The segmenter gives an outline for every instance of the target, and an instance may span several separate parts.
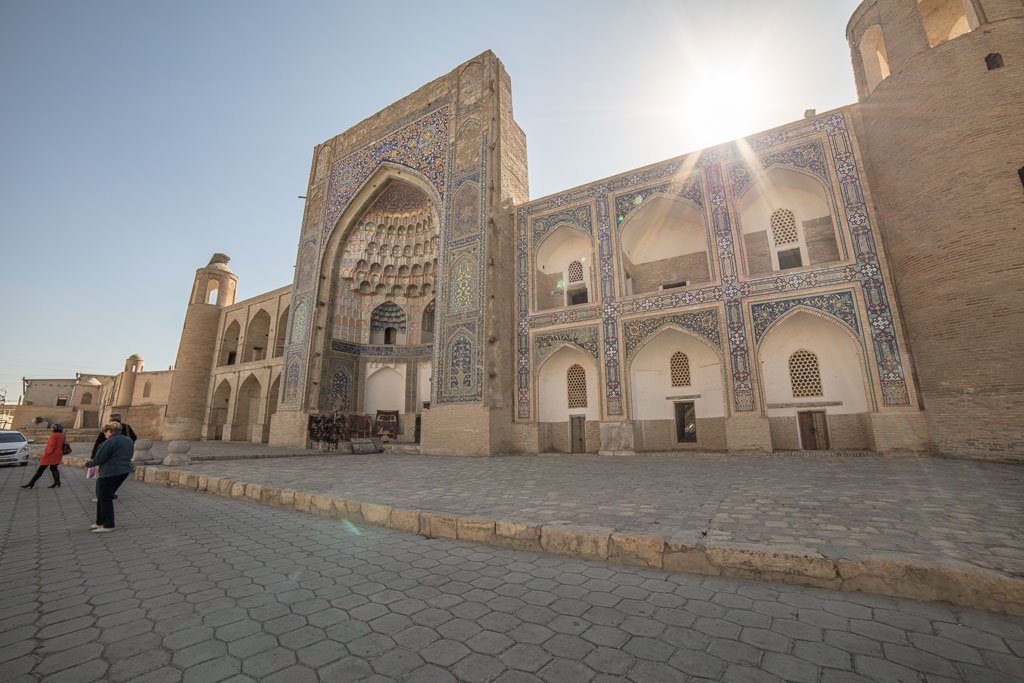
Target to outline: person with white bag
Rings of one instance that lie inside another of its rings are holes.
[[[104,428],[105,439],[91,460],[87,461],[86,467],[97,467],[96,480],[97,508],[96,521],[91,526],[94,533],[106,533],[115,529],[114,500],[117,490],[130,475],[132,468],[131,462],[134,451],[134,444],[132,440],[121,433],[121,422],[111,421]]]

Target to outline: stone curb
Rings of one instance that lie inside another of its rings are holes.
[[[749,544],[708,540],[697,532],[679,532],[667,538],[595,526],[539,525],[400,508],[198,474],[189,471],[150,466],[136,466],[134,478],[149,483],[211,493],[333,518],[379,525],[432,538],[457,539],[512,549],[557,554],[629,565],[723,577],[770,581],[920,600],[946,602],[962,607],[1024,617],[1024,581],[965,563],[941,562],[922,556],[881,555],[864,559],[828,558],[811,549],[795,546]]]

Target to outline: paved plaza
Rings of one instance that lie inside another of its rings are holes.
[[[1016,578],[1024,575],[1024,466],[916,457],[841,457],[826,455],[687,455],[616,458],[565,455],[536,457],[477,458],[395,455],[343,455],[328,457],[194,463],[184,469],[209,475],[403,508],[540,524],[595,525],[621,531],[671,536],[674,532],[706,531],[708,540],[808,548],[830,558],[898,557],[990,569]]]
[[[657,571],[424,538],[378,527],[357,525],[243,501],[129,481],[120,492],[117,532],[100,536],[89,533],[92,488],[79,469],[65,467],[63,489],[17,489],[30,468],[0,469],[0,574],[0,680],[9,681],[350,681],[698,681],[1004,681],[1024,679],[1024,619],[898,599]]]

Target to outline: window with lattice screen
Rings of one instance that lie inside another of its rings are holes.
[[[583,267],[581,261],[574,261],[569,264],[568,271],[568,279],[569,283],[583,282]]]
[[[778,209],[771,214],[771,228],[774,242],[776,246],[783,245],[798,243],[798,236],[795,216],[792,211],[785,209]]]
[[[568,406],[570,409],[575,408],[587,408],[587,391],[585,370],[579,364],[574,364],[567,370]]]
[[[794,398],[805,397],[819,397],[823,395],[819,363],[816,355],[806,350],[801,349],[793,353],[789,359],[789,368],[793,394]]]
[[[670,363],[671,378],[673,387],[691,386],[691,377],[689,360],[687,355],[682,352],[676,352],[671,356]]]

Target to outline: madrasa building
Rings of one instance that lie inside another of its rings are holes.
[[[869,0],[856,9],[847,30],[859,102],[735,141],[662,161],[538,199],[528,196],[526,136],[514,120],[511,78],[495,55],[487,51],[314,148],[291,285],[236,302],[236,276],[221,253],[196,271],[174,370],[150,374],[136,355],[116,377],[82,376],[64,391],[65,407],[78,427],[118,411],[140,432],[166,439],[221,439],[306,447],[311,415],[399,413],[399,442],[418,443],[422,453],[486,455],[549,452],[860,450],[928,452],[978,458],[1024,458],[1024,369],[1020,347],[1024,325],[1024,4],[1019,0]]]

